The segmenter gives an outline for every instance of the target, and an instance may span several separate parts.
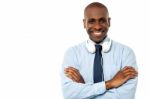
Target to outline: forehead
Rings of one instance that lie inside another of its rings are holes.
[[[106,9],[103,7],[90,7],[86,9],[84,15],[85,18],[95,18],[108,17],[108,13]]]

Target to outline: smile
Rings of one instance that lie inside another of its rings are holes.
[[[94,32],[92,33],[96,36],[99,36],[103,34],[102,32]]]

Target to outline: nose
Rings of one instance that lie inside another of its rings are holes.
[[[94,26],[95,29],[98,30],[102,28],[101,24],[98,22],[96,22]]]

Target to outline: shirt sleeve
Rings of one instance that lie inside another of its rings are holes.
[[[137,85],[137,80],[138,82],[137,76],[136,78],[128,80],[127,82],[118,88],[116,90],[118,94],[118,97],[121,97],[121,99],[134,99],[135,98],[135,94]],[[122,68],[126,67],[124,66],[131,66],[135,68],[137,70],[138,70],[137,66],[136,59],[134,52],[133,53],[132,49],[128,48],[126,50],[125,48],[123,52],[122,65],[123,67]]]
[[[85,84],[73,82],[70,78],[66,77],[66,75],[64,73],[64,69],[69,66],[71,66],[75,68],[78,68],[78,61],[76,57],[75,53],[71,47],[65,54],[64,56],[64,60],[62,66],[61,78],[63,94],[65,99],[87,99],[92,98],[98,95],[103,94],[106,90],[105,82],[96,83],[96,84],[91,83],[87,83]]]

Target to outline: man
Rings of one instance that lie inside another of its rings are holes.
[[[64,97],[66,99],[134,99],[136,87],[137,85],[137,68],[135,56],[133,51],[128,47],[112,40],[108,38],[107,33],[110,26],[110,19],[107,7],[104,5],[98,2],[93,2],[86,7],[84,11],[84,20],[83,18],[84,28],[86,29],[89,36],[89,40],[73,47],[67,50],[64,57],[62,77],[62,85]]]

